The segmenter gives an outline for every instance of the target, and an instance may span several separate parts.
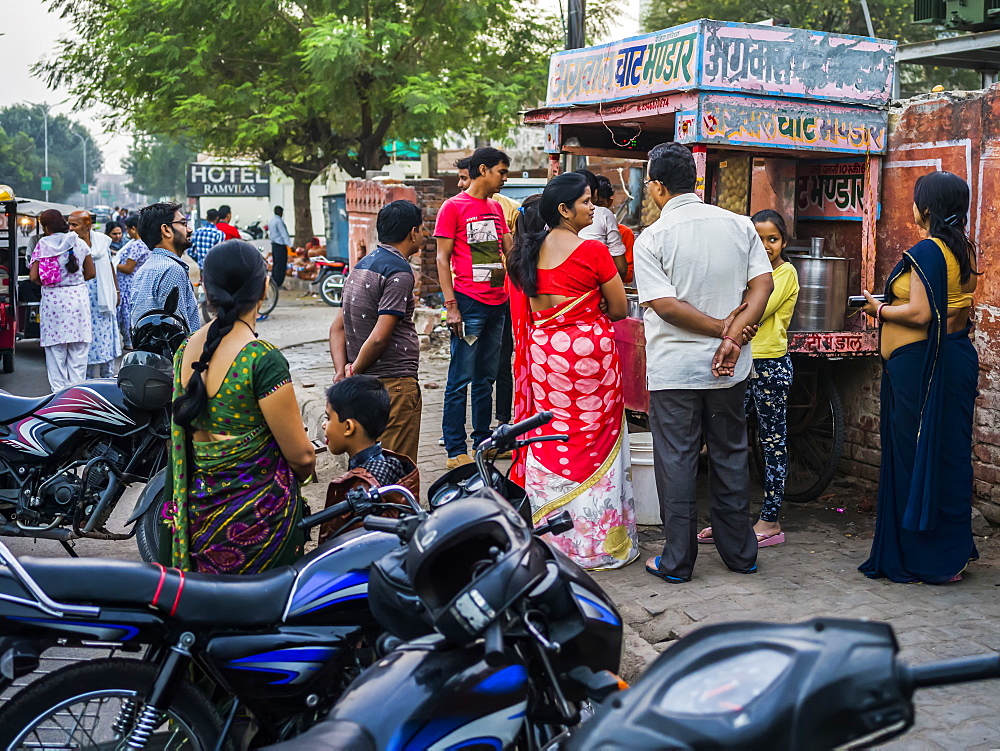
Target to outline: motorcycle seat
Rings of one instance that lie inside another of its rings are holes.
[[[22,397],[7,393],[0,393],[0,424],[8,424],[18,420],[41,408],[52,398],[51,393],[41,397]]]
[[[295,580],[295,571],[290,567],[282,567],[261,574],[223,575],[186,572],[156,564],[94,558],[69,560],[25,557],[19,560],[27,571],[50,597],[58,602],[123,607],[151,607],[184,623],[222,626],[245,627],[265,626],[280,623]]]

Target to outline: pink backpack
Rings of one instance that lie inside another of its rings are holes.
[[[43,285],[48,286],[59,284],[62,280],[62,268],[59,262],[59,256],[40,258],[38,262],[39,277]]]

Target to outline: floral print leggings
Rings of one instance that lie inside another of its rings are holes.
[[[754,359],[754,373],[749,380],[745,404],[748,409],[752,401],[757,413],[759,439],[765,463],[764,478],[764,495],[759,519],[770,522],[777,521],[782,503],[787,472],[788,460],[786,441],[786,419],[788,395],[793,374],[791,358],[787,354],[779,358]]]

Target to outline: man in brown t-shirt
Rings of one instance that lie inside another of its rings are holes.
[[[351,268],[344,288],[342,314],[334,319],[330,331],[330,349],[335,369],[334,382],[361,373],[379,377],[391,396],[389,422],[379,438],[384,448],[417,461],[422,403],[418,380],[419,344],[413,320],[415,277],[407,259],[422,247],[428,235],[424,227],[421,210],[411,201],[398,200],[382,207],[375,222],[380,245]]]

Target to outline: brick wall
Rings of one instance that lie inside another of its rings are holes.
[[[346,186],[346,204],[349,228],[348,239],[350,266],[354,264],[377,245],[376,219],[379,211],[383,206],[395,200],[409,200],[421,207],[428,232],[432,232],[437,213],[444,200],[444,185],[441,179],[410,180],[407,184],[370,180],[349,180]],[[419,298],[439,291],[435,256],[436,246],[433,237],[429,237],[423,249],[409,260],[417,275],[416,293]]]
[[[881,368],[878,359],[865,357],[832,363],[832,372],[842,398],[846,430],[844,451],[841,470],[852,477],[877,482],[880,457],[879,413],[880,403],[879,397]]]
[[[440,291],[436,261],[436,242],[432,236],[437,214],[445,198],[444,180],[433,178],[408,181],[407,185],[412,186],[416,193],[416,202],[422,209],[424,220],[429,236],[419,255],[419,260],[415,258],[410,260],[418,272],[417,283],[417,297],[422,298]]]
[[[876,265],[876,286],[879,290],[902,253],[921,238],[912,221],[912,192],[916,177],[935,169],[949,170],[967,180],[971,188],[970,234],[980,247],[980,268],[984,271],[977,290],[975,344],[980,356],[980,396],[977,401],[974,430],[974,503],[993,523],[1000,523],[1000,246],[992,240],[1000,234],[1000,203],[997,198],[997,187],[1000,183],[1000,84],[984,91],[934,94],[908,101],[890,113],[889,151],[883,165],[881,193],[882,213],[878,226]],[[855,363],[835,363],[837,382],[844,400],[847,437],[843,469],[858,477],[876,477],[879,460],[878,430],[880,365],[877,358]]]

